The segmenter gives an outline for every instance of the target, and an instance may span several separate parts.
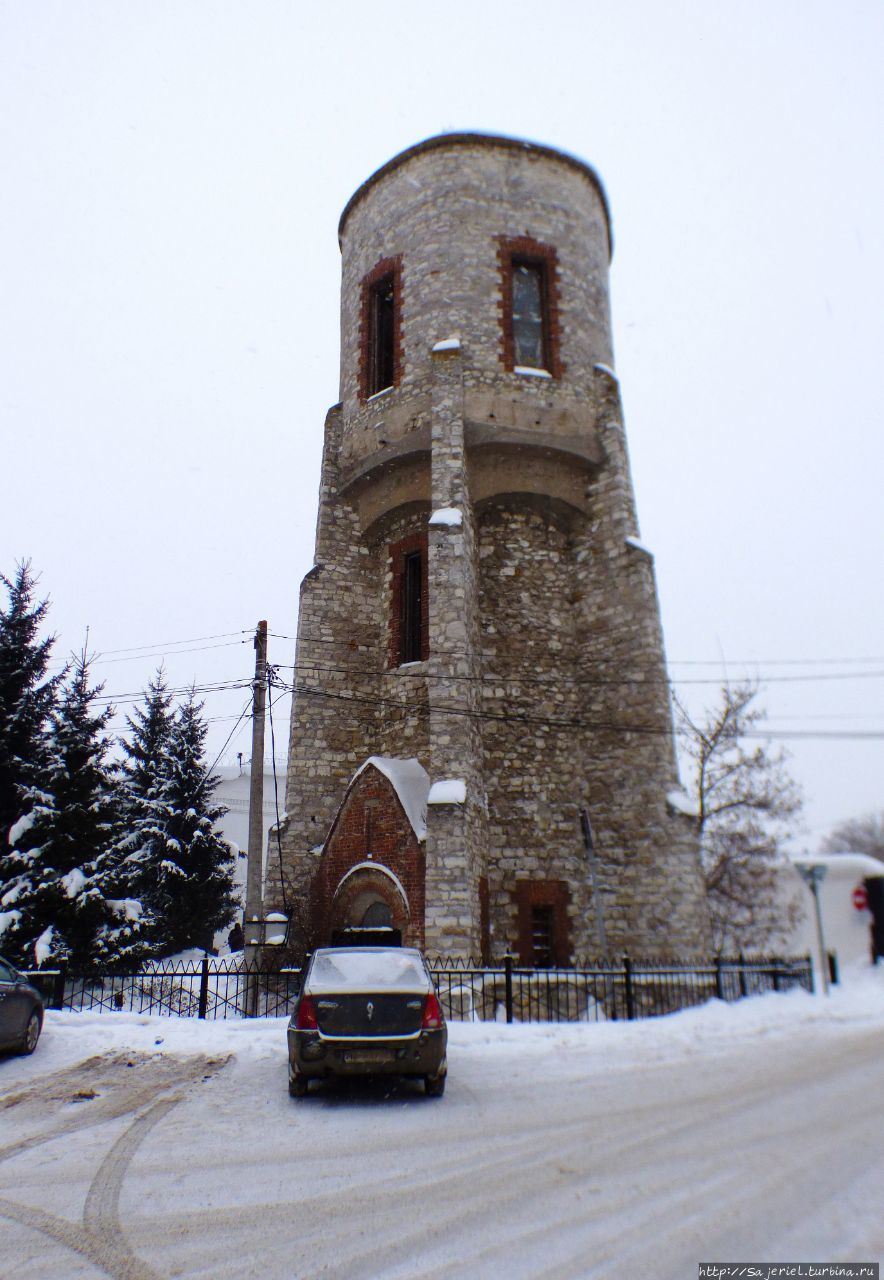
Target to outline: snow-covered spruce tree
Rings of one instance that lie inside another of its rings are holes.
[[[88,660],[84,651],[72,664],[70,675],[50,719],[46,762],[41,780],[23,792],[29,814],[12,828],[13,842],[3,862],[4,888],[1,904],[6,926],[3,936],[4,951],[25,966],[65,960],[75,968],[89,968],[106,952],[106,941],[119,929],[130,930],[133,922],[126,920],[126,909],[107,902],[102,885],[108,852],[117,834],[117,798],[113,772],[106,759],[110,744],[106,731],[113,709],[96,710],[93,704],[103,687],[90,688]]]
[[[158,875],[157,866],[163,857],[168,815],[166,791],[170,773],[169,745],[174,721],[173,702],[161,667],[145,692],[143,707],[137,707],[127,722],[129,733],[121,742],[125,758],[120,768],[120,811],[122,832],[110,858],[111,868],[107,883],[111,896],[118,900],[135,900],[143,905],[138,927],[140,941],[149,945],[151,952],[163,950],[164,941],[160,927],[150,906],[157,896]]]
[[[167,774],[154,813],[157,821],[151,834],[148,872],[152,880],[146,903],[155,919],[163,953],[168,955],[193,946],[211,947],[214,932],[233,922],[237,909],[233,880],[234,857],[229,843],[213,829],[225,810],[211,801],[219,778],[208,775],[204,761],[204,747],[207,729],[202,717],[202,706],[191,693],[175,714],[167,749]]]
[[[706,881],[714,945],[718,951],[757,950],[776,946],[790,926],[788,905],[778,891],[776,868],[801,807],[801,794],[786,770],[786,755],[761,741],[747,745],[746,738],[766,716],[764,710],[752,705],[759,691],[754,683],[722,687],[719,704],[705,713],[702,721],[693,719],[676,696],[679,739],[688,763],[689,788],[696,803],[696,823]]]
[[[0,854],[6,853],[9,830],[28,809],[23,794],[42,777],[48,759],[47,732],[49,716],[55,703],[62,674],[45,678],[54,638],[39,639],[39,634],[49,607],[49,600],[33,603],[35,581],[28,561],[19,565],[13,580],[0,575],[8,594],[7,608],[0,610]]]

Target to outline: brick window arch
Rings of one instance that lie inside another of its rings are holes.
[[[527,236],[510,237],[500,236],[498,240],[498,257],[501,275],[501,358],[505,368],[511,373],[521,366],[544,371],[557,379],[564,370],[560,355],[559,278],[558,256],[555,248]]]

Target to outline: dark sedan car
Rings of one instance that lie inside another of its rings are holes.
[[[11,1050],[26,1054],[32,1053],[36,1047],[42,1028],[44,1007],[41,995],[25,978],[0,956],[0,1050]]]
[[[376,1075],[422,1078],[428,1095],[439,1096],[445,1091],[447,1030],[431,978],[419,951],[408,948],[371,946],[317,949],[309,964],[297,1004],[288,1027],[289,1091],[294,1098],[306,1095],[310,1080],[339,1076]]]

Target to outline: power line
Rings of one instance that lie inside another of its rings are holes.
[[[686,685],[721,685],[721,677],[681,678],[673,679],[654,675],[612,678],[601,677],[569,678],[564,682],[559,675],[548,678],[488,673],[472,675],[435,673],[433,679],[448,681],[493,681],[523,684],[551,685],[566,683],[582,685],[647,685],[655,683]],[[862,679],[883,679],[883,669],[861,672],[811,673],[792,675],[766,675],[760,672],[756,677],[762,684],[791,683],[808,683]],[[398,679],[426,679],[426,672],[414,672],[396,668],[385,670],[335,666],[309,659],[292,664],[279,664],[282,670],[326,670],[349,675],[360,674],[376,677],[390,675],[395,670]],[[451,650],[444,653],[446,657],[485,660],[485,654]],[[306,635],[301,639],[310,644],[332,644],[340,648],[341,641]],[[771,665],[782,664],[809,665],[814,660],[794,659],[771,660]],[[347,644],[353,650],[374,651],[375,646],[352,641]],[[884,662],[884,658],[844,659],[844,663]],[[712,665],[704,662],[688,660],[680,664],[670,661],[665,665]],[[291,640],[295,637],[270,632],[274,638]],[[836,664],[840,659],[820,659],[819,664]],[[573,662],[586,661],[575,656]]]
[[[686,685],[721,685],[718,678],[676,679],[652,676],[613,677],[591,676],[578,678],[555,675],[548,678],[495,673],[490,671],[475,675],[441,673],[432,675],[431,679],[448,682],[495,682],[503,684],[530,685],[553,688],[565,685],[573,687],[613,686]],[[339,666],[309,660],[290,664],[279,664],[280,669],[306,672],[323,671],[351,676],[361,675],[373,678],[389,676],[395,673],[397,679],[427,680],[427,671],[417,672],[395,668],[380,670],[374,668]],[[758,677],[763,684],[792,683],[808,683],[863,679],[883,679],[883,669],[875,671],[809,674],[803,675],[763,676]]]
[[[405,707],[399,702],[374,696],[342,693],[312,686],[292,685],[292,694],[331,699],[365,707],[385,708],[426,718],[435,713],[464,717],[478,721],[511,724],[524,724],[552,730],[576,730],[646,735],[672,736],[672,728],[667,724],[626,723],[613,720],[561,719],[533,715],[518,711],[488,712],[453,706],[449,704],[427,703]],[[836,739],[845,740],[884,740],[884,730],[849,731],[829,730],[778,730],[767,728],[747,731],[742,737],[763,740],[778,738],[821,740]]]

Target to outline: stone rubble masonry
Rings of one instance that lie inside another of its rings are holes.
[[[599,885],[610,951],[657,957],[706,954],[709,946],[708,918],[698,851],[690,819],[669,809],[665,797],[678,783],[670,701],[652,557],[626,540],[639,533],[611,344],[608,300],[609,218],[600,182],[587,166],[550,149],[481,135],[453,135],[413,147],[386,165],[355,194],[342,219],[341,401],[327,415],[314,566],[302,584],[281,863],[272,839],[265,890],[266,910],[290,904],[293,949],[320,941],[328,920],[316,908],[317,895],[328,905],[346,869],[379,850],[360,847],[359,822],[326,848],[341,806],[363,803],[347,787],[368,756],[417,757],[433,780],[464,779],[466,803],[429,806],[425,844],[397,863],[427,950],[477,956],[482,946],[483,900],[494,956],[524,940],[526,907],[552,885],[572,957],[600,953],[579,818],[581,806],[589,810],[595,835]],[[555,251],[559,376],[543,378],[507,371],[502,354],[500,245],[506,241],[542,244]],[[366,400],[360,399],[362,285],[381,261],[401,262],[399,385]],[[395,545],[428,537],[428,660],[390,668]],[[462,524],[427,525],[432,510],[458,507]]]

